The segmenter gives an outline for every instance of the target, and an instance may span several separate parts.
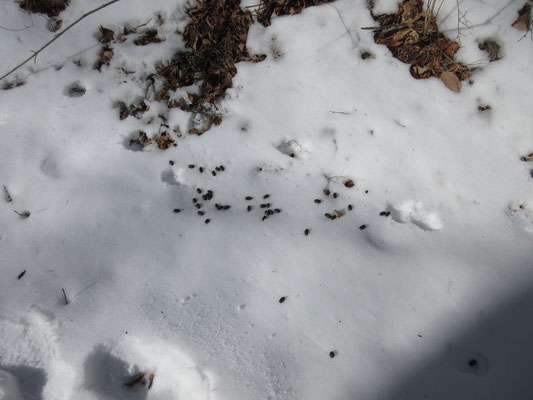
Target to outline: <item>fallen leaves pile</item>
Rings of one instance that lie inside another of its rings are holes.
[[[434,76],[440,78],[449,89],[459,92],[461,88],[461,81],[469,78],[471,70],[463,64],[454,60],[454,56],[460,47],[459,43],[447,38],[440,32],[434,15],[424,9],[423,0],[406,0],[400,5],[397,13],[379,15],[374,18],[380,23],[379,27],[372,28],[375,32],[374,38],[376,43],[386,45],[395,57],[405,63],[411,64],[410,71],[412,76],[416,79],[426,79]]]

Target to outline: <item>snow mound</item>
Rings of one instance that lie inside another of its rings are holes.
[[[108,345],[98,344],[88,356],[84,364],[84,388],[95,395],[100,400],[138,400],[142,399],[159,400],[172,399],[203,400],[210,399],[211,385],[211,380],[206,372],[201,369],[183,352],[171,344],[155,339],[144,341],[139,338],[129,337],[118,344]],[[144,374],[143,378],[137,383],[129,386],[124,384],[132,381],[132,377],[138,374]],[[153,380],[150,388],[150,377],[153,373]]]
[[[397,205],[393,205],[389,206],[392,218],[397,222],[404,223],[411,223],[426,231],[438,230],[442,228],[443,224],[440,217],[437,213],[426,211],[422,202],[410,200]]]

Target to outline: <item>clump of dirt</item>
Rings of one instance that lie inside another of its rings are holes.
[[[287,15],[291,15],[299,13],[305,8],[331,2],[335,0],[261,0],[257,20],[265,26],[269,26],[271,23],[271,18],[274,13],[278,16]]]
[[[416,79],[426,79],[433,76],[441,78],[447,87],[455,91],[460,91],[460,81],[469,79],[471,71],[467,66],[454,60],[454,56],[460,47],[458,43],[445,37],[439,30],[435,16],[425,10],[423,0],[405,0],[399,7],[397,13],[374,16],[381,26],[372,28],[375,32],[374,39],[376,43],[386,45],[394,56],[405,63],[411,64],[410,71],[412,76]]]
[[[20,7],[25,10],[29,12],[46,14],[47,16],[52,17],[58,16],[69,4],[71,0],[25,0],[20,3]]]
[[[175,141],[167,130],[158,136],[149,139],[147,135],[144,131],[140,131],[137,138],[130,140],[130,146],[137,145],[143,148],[148,146],[152,144],[156,144],[160,150],[165,150],[172,146],[176,146]]]

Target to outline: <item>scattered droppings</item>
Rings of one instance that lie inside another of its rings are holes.
[[[202,207],[202,204],[200,203],[196,203],[195,206],[198,210],[199,209]]]
[[[349,211],[353,210],[353,205],[351,204],[350,203],[347,207]]]
[[[304,234],[306,236],[308,236],[310,232],[310,229],[305,229]]]
[[[265,194],[263,197],[263,199],[268,199],[270,196],[270,194]]]
[[[169,160],[169,163],[172,167],[174,165],[174,161],[173,160]]]
[[[208,224],[210,221],[210,219],[208,218],[203,222],[206,224]]]
[[[273,212],[277,213],[281,213],[281,209],[277,208],[273,210],[275,211]]]
[[[180,213],[182,211],[180,209],[176,208],[172,210],[174,211],[172,212],[176,213]]]
[[[190,164],[189,163],[188,168],[193,169],[195,168],[195,165],[194,164]]]
[[[364,224],[360,226],[359,229],[362,230],[366,229],[367,226]]]
[[[388,211],[383,211],[378,215],[382,216],[387,217],[390,215],[390,212]]]
[[[202,193],[202,189],[198,188],[196,190],[198,194],[201,194]]]
[[[251,196],[247,196],[246,195],[245,200],[250,201],[254,198]]]
[[[220,171],[225,171],[225,167],[222,165],[219,166]]]
[[[422,335],[420,334],[416,335],[420,338],[422,338]]]
[[[286,299],[286,298],[287,297],[283,296],[279,299],[279,303],[284,303]]]
[[[329,189],[324,189],[323,191],[326,196],[329,196],[331,193]]]
[[[249,212],[254,208],[250,205],[247,206],[247,211]]]
[[[203,211],[198,211],[197,214],[201,216],[202,216],[206,213]]]
[[[200,167],[199,170],[200,173],[203,173],[204,172],[204,168],[202,167]]]
[[[351,179],[344,182],[345,187],[350,188],[354,187],[355,185],[354,181]]]
[[[214,170],[210,173],[212,173],[212,176],[216,176],[216,171]]]
[[[22,271],[18,276],[17,279],[19,280],[26,274],[26,270]]]
[[[369,190],[365,190],[365,194],[368,194],[369,192]]]
[[[338,196],[338,193],[334,192],[333,194],[333,198],[335,198],[335,200]]]
[[[334,351],[330,351],[329,354],[330,358],[334,358],[336,356],[336,352]]]
[[[323,201],[319,199],[318,199],[314,199],[314,202],[317,204],[319,204]]]
[[[491,106],[489,105],[480,105],[479,107],[478,105],[478,109],[481,113],[482,112],[486,111],[491,110]]]
[[[193,198],[192,201],[193,203],[197,203],[197,198]]]

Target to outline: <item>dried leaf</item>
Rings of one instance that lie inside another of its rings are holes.
[[[496,61],[500,59],[501,58],[499,54],[500,48],[500,46],[495,42],[491,40],[485,40],[483,43],[479,44],[479,49],[484,50],[489,54],[489,58],[490,62]]]
[[[446,71],[441,74],[440,78],[444,83],[447,88],[455,92],[460,92],[461,88],[461,83],[458,77],[453,73],[449,71]]]
[[[141,384],[143,383],[143,379],[146,373],[147,372],[141,372],[131,377],[129,381],[124,383],[124,386],[129,387],[131,387],[135,385],[136,384]]]
[[[531,28],[531,5],[530,5],[526,3],[518,12],[519,13],[519,17],[513,22],[512,27],[519,30],[525,31],[529,31]]]
[[[99,26],[99,30],[102,36],[101,37],[99,40],[101,43],[107,43],[111,42],[114,38],[114,31],[110,29],[106,28],[102,26]]]
[[[335,217],[339,218],[343,216],[344,215],[341,211],[335,210],[332,213]]]

